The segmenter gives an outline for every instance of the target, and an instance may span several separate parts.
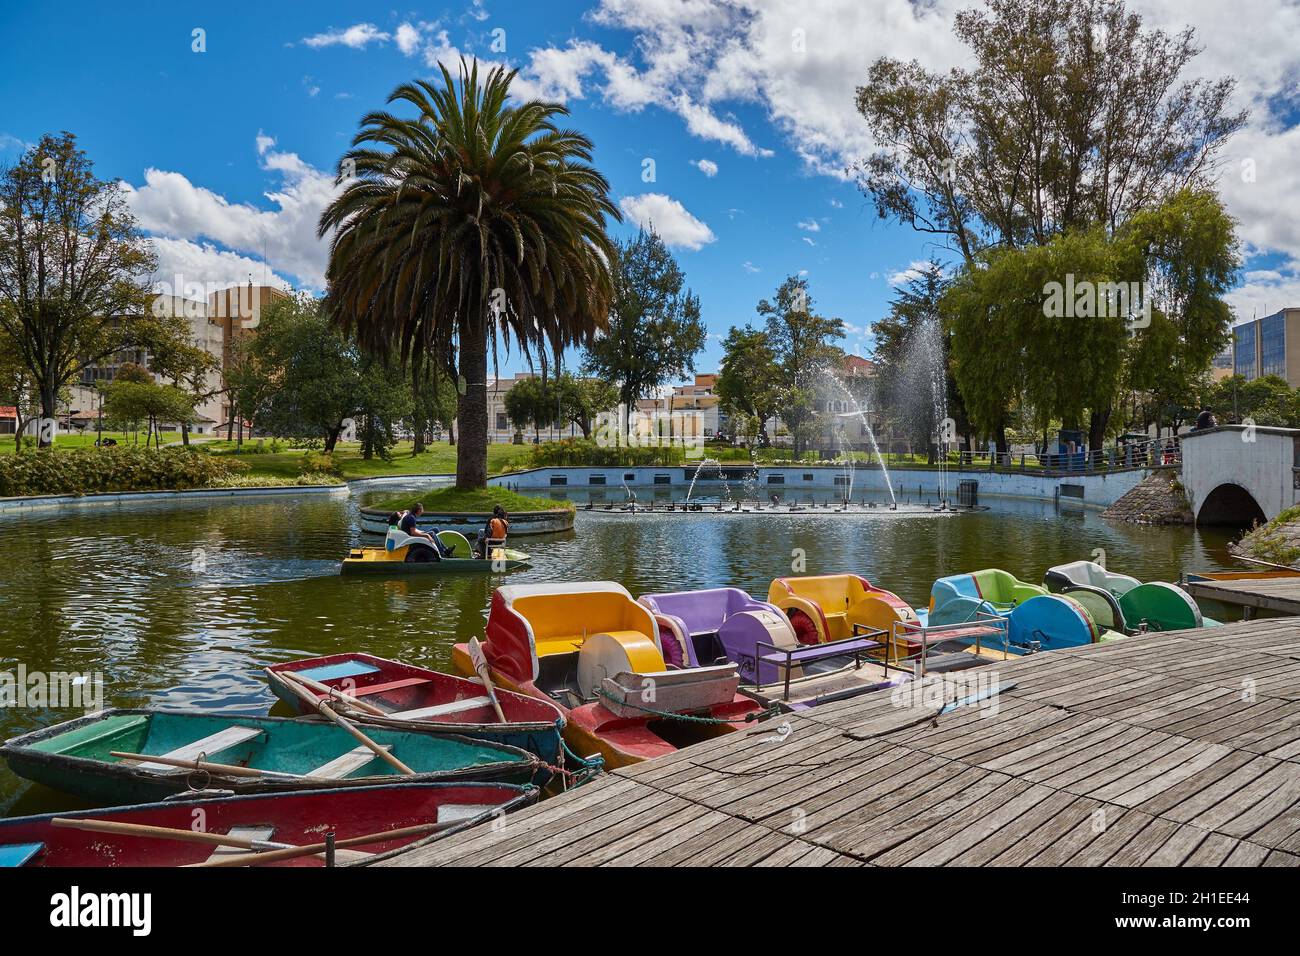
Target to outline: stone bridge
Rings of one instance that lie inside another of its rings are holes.
[[[1247,425],[1226,425],[1182,436],[1182,482],[1198,525],[1248,526],[1257,521],[1270,520],[1300,501],[1300,429],[1293,429]]]

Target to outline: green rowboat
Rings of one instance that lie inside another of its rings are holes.
[[[220,714],[211,712],[118,709],[99,712],[13,738],[0,747],[0,752],[15,774],[61,791],[110,805],[153,801],[194,790],[225,790],[240,794],[414,782],[499,781],[520,784],[531,783],[540,767],[536,757],[518,748],[459,736],[366,726],[364,733],[416,773],[405,775],[364,747],[342,727],[328,721]],[[212,764],[260,770],[260,775],[238,775],[213,768]],[[114,752],[166,758],[157,762],[119,758]],[[200,759],[209,767],[197,769]]]

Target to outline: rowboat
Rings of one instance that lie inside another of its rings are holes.
[[[502,573],[526,567],[531,557],[523,552],[502,547],[493,548],[487,558],[476,558],[467,537],[454,530],[444,530],[436,536],[452,553],[444,557],[429,539],[392,530],[385,540],[384,547],[353,547],[341,564],[340,573],[345,575],[364,574],[403,575],[413,573]]]
[[[276,850],[276,844],[303,846],[319,844],[330,831],[338,842],[382,834],[387,838],[336,851],[338,865],[366,865],[430,842],[535,801],[537,789],[506,784],[466,782],[387,785],[161,802],[0,820],[0,867],[171,867],[219,861],[258,850]],[[276,866],[322,866],[325,857],[316,854],[269,862]],[[181,832],[169,835],[124,832],[135,827],[163,828]],[[202,821],[200,833],[194,832],[196,821]]]
[[[670,670],[653,616],[618,583],[602,581],[502,586],[494,592],[482,649],[492,681],[498,686],[555,703],[565,717],[564,738],[579,756],[599,754],[607,767],[617,768],[667,754],[696,742],[740,729],[765,712],[762,706],[738,693],[739,677],[734,663]],[[476,673],[468,643],[453,647],[453,661],[462,674]]]
[[[461,737],[385,728],[366,728],[366,736],[415,773],[405,774],[381,759],[342,727],[325,721],[221,714],[212,712],[109,709],[9,739],[0,749],[14,774],[59,790],[109,805],[152,801],[199,788],[251,793],[437,781],[495,781],[531,783],[538,768],[537,758],[519,748]]]
[[[510,691],[496,692],[506,723],[499,722],[487,691],[479,680],[446,674],[359,652],[351,652],[275,664],[265,669],[268,683],[278,698],[303,715],[316,712],[312,706],[289,685],[283,674],[292,674],[309,682],[305,690],[317,699],[335,700],[357,723],[399,729],[455,734],[524,749],[552,766],[563,762],[561,735],[566,720],[553,703]],[[383,711],[383,715],[372,713],[375,708]]]

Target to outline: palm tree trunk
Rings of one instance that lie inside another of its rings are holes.
[[[488,428],[486,392],[487,351],[486,332],[483,322],[471,320],[462,327],[459,345],[458,370],[466,385],[465,394],[458,395],[457,415],[460,431],[457,447],[456,488],[471,490],[485,487]]]

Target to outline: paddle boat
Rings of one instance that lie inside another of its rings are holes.
[[[896,624],[917,621],[916,612],[900,596],[876,586],[863,576],[854,574],[832,574],[775,578],[769,586],[768,601],[787,615],[800,644],[819,644],[851,638],[867,630],[879,630],[890,636]]]
[[[391,765],[338,724],[326,721],[222,714],[209,712],[111,708],[6,740],[0,751],[15,775],[106,805],[145,802],[192,790],[209,789],[245,793],[439,781],[532,782],[539,768],[537,757],[517,748],[463,737],[377,727],[364,728],[364,735],[413,774]]]
[[[671,670],[666,659],[653,614],[616,582],[600,581],[559,584],[504,585],[494,591],[482,649],[494,685],[555,703],[566,718],[563,737],[579,756],[601,754],[607,767],[616,768],[673,752],[681,747],[739,729],[764,711],[757,703],[737,693],[740,678],[734,663]],[[452,659],[461,673],[475,674],[469,644],[456,644]]]
[[[1094,562],[1080,560],[1048,568],[1044,576],[1043,585],[1053,592],[1066,595],[1085,606],[1095,621],[1104,628],[1122,635],[1129,635],[1146,631],[1166,631],[1215,626],[1219,622],[1204,617],[1194,599],[1179,586],[1164,582],[1141,582],[1133,577],[1113,572]]]
[[[886,668],[870,657],[884,646],[875,638],[885,633],[879,630],[823,644],[802,644],[785,612],[772,603],[758,601],[739,588],[719,588],[643,595],[638,599],[654,616],[669,667],[693,667],[731,663],[737,667],[742,684],[739,692],[762,704],[797,711],[829,699],[837,699],[896,684],[907,676],[899,670],[891,680]]]
[[[336,845],[368,837],[380,837],[334,851],[337,866],[367,865],[428,843],[536,801],[538,790],[504,783],[405,784],[184,800],[0,819],[0,869],[15,867],[161,867],[235,864],[249,855],[322,844],[325,833],[334,832]],[[323,852],[249,863],[256,865],[309,867],[326,865]],[[201,831],[195,832],[196,821],[202,821]]]
[[[527,567],[531,557],[524,552],[502,547],[494,547],[487,558],[476,558],[467,537],[451,529],[439,532],[438,539],[452,551],[449,557],[443,557],[428,539],[391,530],[386,538],[384,547],[354,547],[342,562],[340,572],[345,575],[360,574],[452,573],[457,572],[501,573]]]
[[[270,687],[279,699],[303,715],[317,713],[302,691],[316,699],[335,703],[359,724],[450,734],[507,745],[528,751],[550,766],[564,765],[562,735],[565,719],[553,702],[501,689],[495,695],[505,720],[501,723],[486,689],[479,679],[446,674],[367,654],[352,652],[275,664],[264,669]],[[295,691],[285,673],[305,681],[307,686]]]
[[[976,572],[951,575],[939,579],[932,585],[929,608],[918,617],[928,627],[971,623],[982,618],[1003,617],[1008,621],[1008,651],[1019,654],[1099,642],[1105,634],[1084,605],[1067,595],[1049,593],[1046,588],[1019,580],[1009,573],[999,569],[986,569]]]

